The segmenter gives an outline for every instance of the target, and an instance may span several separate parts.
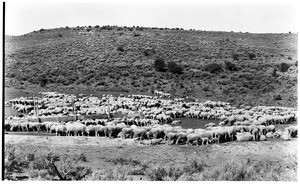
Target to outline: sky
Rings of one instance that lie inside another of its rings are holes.
[[[6,0],[6,15],[5,34],[10,35],[20,35],[44,28],[44,29],[62,27],[67,27],[105,25],[134,26],[180,28],[213,31],[227,31],[259,33],[277,33],[298,32],[299,28],[299,4],[292,0],[278,1],[254,1],[243,3],[241,0],[237,1],[200,1],[186,0],[170,1],[168,0],[159,2],[155,0],[149,1],[137,1],[133,0],[125,1],[74,1],[57,1],[53,0],[45,3],[39,3],[36,1],[10,1]]]

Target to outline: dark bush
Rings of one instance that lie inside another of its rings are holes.
[[[45,87],[47,84],[48,83],[48,79],[46,75],[44,74],[40,74],[42,75],[39,75],[38,79],[40,86],[41,87]]]
[[[62,34],[57,35],[60,37],[62,37]]]
[[[161,58],[157,58],[156,60],[155,58],[154,65],[155,70],[161,72],[165,72],[167,70],[166,65],[164,59]]]
[[[210,90],[209,87],[209,85],[205,85],[202,89],[204,89],[202,90],[206,92]]]
[[[279,95],[275,95],[274,98],[276,101],[282,100],[282,98],[280,94]]]
[[[236,53],[232,55],[232,58],[235,60],[239,60],[239,54],[236,54]]]
[[[290,56],[286,59],[291,60],[292,60],[292,58]]]
[[[182,74],[183,72],[183,67],[179,65],[174,62],[170,61],[172,62],[168,62],[167,66],[170,73],[171,72],[175,74]]]
[[[229,61],[226,61],[224,62],[227,69],[231,71],[238,71],[238,70],[237,66],[233,63]]]
[[[104,86],[106,84],[104,80],[101,80],[97,82],[96,86]]]
[[[211,63],[206,65],[205,65],[203,69],[205,70],[203,71],[209,71],[211,73],[218,73],[224,70],[223,69],[223,68],[221,64],[215,63]]]
[[[137,37],[142,35],[139,33],[134,33],[134,37]]]
[[[251,60],[256,57],[256,55],[252,53],[248,53],[248,56],[250,60]]]
[[[115,73],[109,73],[108,76],[113,79],[115,78]]]
[[[131,78],[134,80],[138,80],[140,78],[136,75],[132,75]]]
[[[290,65],[286,63],[281,63],[279,67],[281,72],[285,72],[289,69]]]
[[[125,49],[121,46],[118,46],[117,49],[117,51],[119,51],[123,52],[124,50]]]
[[[145,56],[149,56],[150,54],[148,50],[144,50],[143,53]]]

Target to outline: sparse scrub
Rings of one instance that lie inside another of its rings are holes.
[[[142,74],[144,77],[152,77],[153,76],[153,72],[152,71],[148,71]]]
[[[179,165],[175,166],[174,165],[166,167],[160,166],[155,167],[150,169],[146,172],[146,175],[151,179],[149,180],[158,181],[175,181],[177,180],[184,175],[191,175],[195,173],[199,173],[203,172],[205,167],[207,166],[205,163],[197,161],[198,160],[192,160],[182,166]]]
[[[215,63],[211,63],[204,66],[204,71],[209,71],[211,73],[218,73],[223,71],[223,66],[221,64]]]
[[[215,181],[221,181],[219,180],[226,181],[266,181],[268,180],[277,181],[280,179],[281,173],[283,170],[281,166],[269,161],[263,162],[259,162],[248,159],[237,163],[229,162],[220,166],[215,168],[211,171],[206,170],[203,174],[202,176],[204,180]]]
[[[265,100],[261,98],[268,98],[268,105],[276,105],[272,95],[267,96],[261,96],[263,87],[267,84],[271,85],[280,84],[282,88],[291,87],[289,93],[295,93],[297,87],[293,79],[297,73],[293,70],[287,75],[280,74],[281,70],[278,64],[276,73],[283,76],[278,78],[272,76],[272,69],[277,59],[295,68],[297,57],[296,52],[297,38],[295,34],[289,35],[276,35],[276,42],[281,43],[282,51],[275,51],[279,45],[274,43],[274,34],[259,35],[234,33],[220,33],[208,31],[180,31],[175,29],[161,28],[123,27],[105,25],[101,27],[78,26],[70,29],[63,28],[36,31],[36,34],[30,33],[24,36],[7,37],[5,47],[5,64],[5,85],[10,86],[16,86],[23,82],[24,86],[29,85],[35,87],[40,87],[39,74],[45,73],[49,81],[46,87],[53,86],[59,86],[65,89],[70,85],[80,85],[89,90],[103,89],[107,90],[110,86],[116,88],[118,82],[122,78],[127,78],[124,88],[134,91],[143,85],[130,86],[130,79],[132,75],[136,75],[136,67],[141,71],[137,76],[151,77],[153,82],[156,78],[164,80],[173,78],[177,75],[167,76],[167,61],[183,61],[179,63],[184,69],[184,73],[179,78],[186,88],[190,89],[184,95],[193,96],[201,96],[200,92],[202,88],[200,85],[218,81],[226,75],[230,79],[233,74],[248,73],[253,73],[256,80],[261,80],[260,84],[254,86],[251,82],[247,84],[249,96],[260,96],[252,100],[254,104]],[[215,90],[211,97],[221,100],[230,98],[233,92],[227,95]],[[152,61],[159,57],[164,59],[165,63],[162,67],[155,67]],[[222,67],[205,69],[206,62],[217,63]],[[282,106],[296,105],[296,102],[282,100]],[[235,81],[225,85],[236,86],[242,80],[237,77]],[[97,85],[98,81],[105,81],[106,79],[107,89]],[[118,75],[113,78],[107,79],[110,72],[122,75],[120,79]],[[174,88],[173,92],[183,96],[184,90]],[[266,90],[274,94],[280,93],[280,88]],[[217,89],[223,86],[221,81],[214,85]],[[76,36],[72,36],[75,31],[85,33]],[[97,35],[88,34],[86,29],[90,29]],[[239,99],[244,95],[237,92],[235,96]],[[146,36],[134,37],[135,32]],[[158,72],[146,73],[154,68]],[[186,72],[191,69],[197,69],[200,71]],[[257,58],[255,62],[248,63],[250,57],[253,61]],[[132,65],[137,61],[143,64]],[[135,39],[126,39],[130,35]],[[282,69],[287,73],[291,70]],[[254,59],[251,54],[257,55]],[[223,62],[228,60],[231,64]],[[194,84],[188,83],[195,80]],[[90,74],[93,70],[95,75]],[[266,73],[268,77],[261,74]],[[262,88],[258,88],[261,84]]]
[[[167,66],[169,71],[175,74],[182,74],[183,72],[183,67],[179,65],[174,62],[170,61],[172,62],[168,62]]]
[[[44,155],[40,155],[19,153],[16,152],[17,148],[13,145],[7,144],[5,146],[5,161],[4,165],[5,171],[5,178],[10,180],[14,179],[12,176],[13,173],[29,173],[31,178],[38,178],[42,179],[53,180],[57,175],[60,180],[80,180],[92,173],[91,169],[82,163],[87,161],[84,155],[75,156],[75,160],[65,155],[61,156],[55,155],[51,153],[45,156]]]
[[[85,178],[85,180],[94,180],[100,181],[98,180],[105,181],[121,181],[130,180],[130,176],[129,178],[127,175],[128,170],[126,168],[122,167],[116,167],[113,169],[105,169],[97,170]]]
[[[137,165],[141,165],[141,162],[137,160],[129,159],[125,159],[121,157],[113,159],[106,159],[106,161],[111,162],[115,164],[126,165],[131,165],[135,166]]]

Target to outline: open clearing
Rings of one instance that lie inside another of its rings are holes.
[[[87,163],[93,170],[102,169],[112,169],[123,163],[112,162],[121,158],[123,159],[137,161],[145,164],[151,167],[171,165],[182,165],[192,159],[196,159],[204,161],[210,169],[230,162],[239,163],[244,160],[249,159],[252,161],[257,161],[263,163],[272,163],[280,165],[285,171],[279,176],[280,180],[293,181],[297,181],[297,137],[289,141],[282,141],[278,139],[270,141],[250,142],[229,142],[225,143],[199,146],[173,145],[166,145],[168,144],[150,146],[150,145],[141,144],[133,139],[112,139],[101,137],[79,137],[41,136],[5,134],[5,144],[9,144],[17,146],[22,153],[34,153],[37,155],[45,155],[51,152],[59,155],[64,154],[72,158],[73,156],[82,154],[86,156]],[[130,179],[139,180],[150,180],[146,176],[140,175],[135,175]]]

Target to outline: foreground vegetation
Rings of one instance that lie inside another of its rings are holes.
[[[24,87],[39,86],[51,88],[55,87],[69,89],[107,91],[134,92],[139,93],[151,91],[155,89],[171,93],[178,96],[188,96],[197,98],[201,100],[218,100],[230,102],[234,105],[263,105],[296,106],[297,72],[297,36],[293,34],[256,34],[246,33],[201,31],[176,29],[131,27],[101,26],[80,26],[72,28],[68,27],[47,30],[43,29],[20,36],[5,36],[5,81],[6,86],[13,86]]]
[[[109,162],[115,166],[108,168],[102,168],[94,170],[89,166],[87,158],[84,154],[74,155],[71,157],[64,154],[55,154],[50,152],[46,154],[24,153],[17,146],[7,143],[5,146],[5,178],[9,180],[96,180],[140,180],[142,177],[147,180],[162,181],[174,181],[178,180],[185,181],[267,181],[277,181],[286,180],[284,175],[286,171],[284,167],[276,162],[272,161],[259,161],[254,159],[246,158],[240,160],[224,162],[213,167],[209,161],[201,160],[196,157],[191,157],[183,163],[173,163],[166,165],[155,165],[130,158],[126,159],[119,157],[112,159],[106,159],[106,162]],[[297,169],[297,163],[291,161],[290,168]]]

